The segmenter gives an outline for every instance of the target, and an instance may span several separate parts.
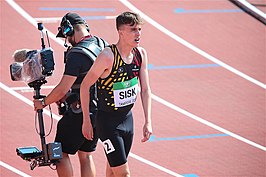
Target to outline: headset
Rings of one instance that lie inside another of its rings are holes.
[[[72,24],[70,22],[66,17],[64,17],[61,24],[61,28],[60,26],[59,29],[62,30],[63,35],[70,36],[70,37],[74,35],[74,28]],[[88,24],[84,21],[84,23],[86,26],[87,31],[89,32],[89,28]]]
[[[64,17],[61,24],[61,27],[58,28],[61,28],[63,35],[69,36],[73,36],[74,32],[74,28],[70,22],[66,17]]]

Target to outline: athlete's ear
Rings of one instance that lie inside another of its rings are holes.
[[[122,31],[119,27],[118,32],[119,33],[117,34],[122,35]]]
[[[124,25],[121,25],[118,29],[118,33],[121,34],[122,34],[125,28]]]

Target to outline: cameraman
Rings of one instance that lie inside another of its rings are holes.
[[[57,170],[58,176],[64,177],[73,176],[73,171],[69,155],[70,154],[74,155],[78,152],[82,177],[92,177],[96,176],[96,170],[92,156],[92,152],[95,151],[98,139],[95,129],[95,120],[96,106],[95,102],[96,100],[94,92],[95,92],[95,85],[90,88],[92,99],[90,99],[90,105],[88,109],[92,111],[89,119],[87,119],[88,123],[92,124],[94,137],[89,140],[83,136],[82,131],[83,118],[79,99],[80,85],[87,72],[91,67],[95,58],[104,47],[108,45],[106,41],[96,36],[92,36],[89,31],[89,28],[85,21],[77,14],[73,13],[67,13],[62,19],[60,26],[58,29],[58,33],[56,37],[61,37],[66,39],[71,45],[73,47],[68,50],[65,56],[65,69],[64,74],[59,84],[52,90],[49,95],[41,100],[34,99],[34,104],[35,110],[41,109],[48,105],[56,102],[56,103],[60,104],[62,98],[66,97],[67,105],[67,109],[64,113],[62,119],[59,120],[57,127],[57,131],[55,141],[62,144],[63,157],[57,165]],[[87,52],[94,55],[89,55],[84,52],[84,47]]]

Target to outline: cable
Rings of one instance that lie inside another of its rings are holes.
[[[51,122],[49,131],[46,136],[45,134],[44,137],[48,137],[51,133],[53,125],[53,123],[52,110],[50,105],[48,105],[49,107]],[[37,128],[37,110],[35,113],[35,129],[38,135],[40,135],[40,133]]]

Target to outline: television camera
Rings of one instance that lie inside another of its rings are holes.
[[[43,31],[43,24],[38,22],[38,29],[41,33],[41,38],[42,50],[35,50],[23,49],[15,51],[13,57],[15,62],[10,65],[10,69],[11,79],[14,81],[23,81],[27,83],[30,88],[31,86],[34,90],[34,94],[33,99],[39,99],[46,97],[40,94],[41,85],[42,85],[48,82],[45,80],[46,76],[51,76],[53,72],[55,63],[54,64],[53,50],[51,49],[47,32],[46,31],[49,48],[45,48],[44,36]],[[39,132],[41,143],[42,150],[39,150],[36,146],[22,147],[16,148],[16,152],[23,160],[30,161],[30,166],[31,170],[38,166],[49,166],[54,165],[59,162],[60,159],[62,159],[62,152],[61,143],[57,142],[50,143],[46,144],[43,116],[43,110],[41,109],[37,111],[39,127]]]

